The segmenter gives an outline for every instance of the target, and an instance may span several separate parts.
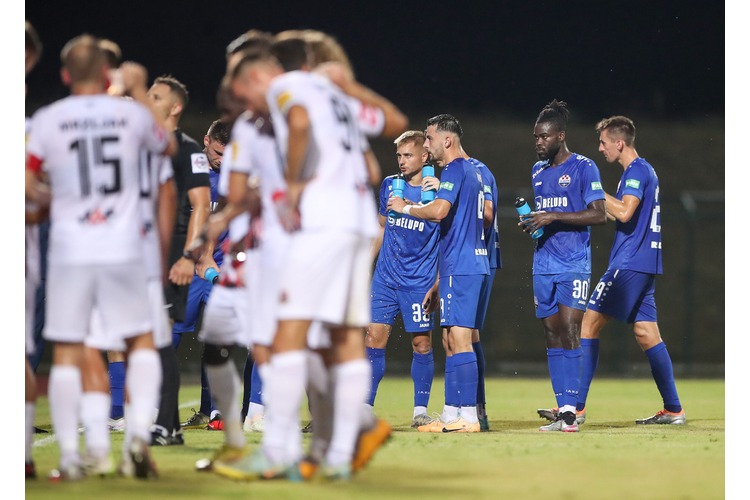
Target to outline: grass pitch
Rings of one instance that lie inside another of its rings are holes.
[[[394,426],[393,438],[376,455],[371,463],[349,483],[319,483],[293,484],[282,481],[236,482],[192,469],[196,460],[210,456],[223,440],[222,432],[200,430],[185,430],[185,446],[151,448],[160,472],[159,480],[147,482],[120,478],[89,478],[77,483],[52,484],[45,476],[58,462],[58,450],[52,434],[37,434],[33,451],[39,478],[25,483],[26,499],[167,499],[275,499],[302,498],[306,500],[451,498],[456,499],[609,499],[725,499],[725,389],[723,380],[677,380],[677,387],[688,418],[687,426],[636,426],[634,420],[652,415],[661,408],[661,400],[652,380],[595,379],[589,396],[586,422],[579,433],[541,433],[536,429],[546,421],[536,417],[536,408],[555,406],[548,379],[489,378],[486,383],[490,432],[474,434],[423,434],[411,429],[412,403],[411,378],[386,377],[381,384],[375,408],[376,413]],[[198,408],[200,386],[183,386],[180,396],[182,421],[191,414],[190,407]],[[442,411],[443,380],[435,378],[429,413]],[[37,426],[51,428],[46,397],[38,399]],[[114,455],[119,456],[123,433],[111,433]],[[247,434],[250,443],[260,443],[260,434]]]

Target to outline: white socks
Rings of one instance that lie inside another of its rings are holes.
[[[81,411],[81,422],[84,427],[86,447],[87,453],[97,458],[102,458],[109,454],[111,448],[110,439],[110,433],[108,424],[111,402],[110,394],[102,392],[84,392],[82,396]]]
[[[290,464],[299,460],[302,456],[302,441],[300,427],[300,407],[304,398],[307,379],[307,361],[305,351],[300,350],[285,352],[273,355],[269,363],[268,377],[263,380],[265,392],[269,396],[264,400],[265,406],[266,422],[262,443],[262,449],[268,459],[274,464]]]
[[[240,403],[240,381],[236,368],[232,362],[227,362],[220,365],[205,365],[206,374],[218,411],[222,416],[224,423],[225,440],[228,445],[239,448],[244,447],[247,442],[239,419],[241,411]]]
[[[129,400],[129,410],[125,425],[131,430],[131,436],[134,439],[138,438],[150,443],[151,438],[150,428],[152,423],[154,407],[158,407],[162,380],[162,373],[159,354],[154,349],[137,349],[128,355],[128,368],[126,372],[126,389]]]
[[[371,365],[367,359],[359,359],[342,363],[333,367],[331,373],[335,380],[335,385],[333,397],[334,403],[333,433],[326,457],[327,466],[337,467],[351,462],[361,425],[363,405],[369,393],[371,381]]]
[[[60,465],[64,467],[74,463],[80,463],[79,448],[78,423],[79,409],[82,396],[81,370],[76,366],[70,365],[53,365],[50,370],[48,386],[48,396],[52,421],[56,440],[60,450]]]

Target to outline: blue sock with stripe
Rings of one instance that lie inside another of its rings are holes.
[[[579,348],[569,350],[563,349],[563,362],[564,380],[562,401],[564,406],[571,406],[575,407],[577,403],[581,376],[582,350],[579,346]]]
[[[434,376],[434,361],[433,350],[426,354],[421,354],[414,351],[411,367],[411,374],[414,384],[414,406],[428,406],[432,383]]]
[[[379,384],[384,376],[386,368],[385,349],[377,348],[371,348],[367,347],[366,350],[367,357],[370,362],[372,368],[371,383],[370,391],[367,402],[369,405],[374,406],[374,404]]]
[[[562,396],[563,394],[563,382],[564,378],[563,365],[563,361],[564,357],[562,348],[547,348],[548,367],[553,391],[554,395],[555,395],[557,407],[563,406]]]
[[[576,408],[577,411],[581,411],[585,408],[590,386],[598,366],[599,356],[600,339],[581,339],[582,359],[582,366],[578,397]]]
[[[110,362],[108,366],[111,400],[110,418],[115,419],[122,418],[124,414],[125,374],[125,362]]]
[[[675,385],[672,362],[665,343],[661,342],[655,346],[645,351],[649,361],[653,377],[659,391],[663,399],[664,407],[666,410],[674,413],[679,413],[682,409]]]
[[[459,407],[475,407],[477,402],[477,392],[478,374],[476,354],[472,351],[459,353],[452,355],[455,369],[457,386],[458,387]]]

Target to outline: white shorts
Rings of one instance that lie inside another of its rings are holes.
[[[281,274],[287,262],[287,255],[291,240],[291,235],[283,231],[276,231],[264,235],[260,247],[247,252],[248,257],[245,264],[246,280],[251,307],[253,312],[250,316],[249,324],[251,332],[251,340],[254,345],[271,346],[277,328]]]
[[[154,327],[152,331],[155,347],[160,349],[172,344],[172,338],[170,320],[165,305],[163,286],[161,279],[150,279],[148,283],[148,291],[149,303]],[[95,307],[91,319],[91,330],[84,342],[87,347],[103,350],[122,352],[126,350],[126,345],[123,339],[108,337],[103,329],[101,316]]]
[[[279,319],[311,319],[330,326],[367,327],[370,321],[370,275],[372,262],[371,255],[372,239],[351,233],[307,232],[296,232],[292,236],[286,264],[282,273],[279,312]]]
[[[248,325],[248,299],[246,287],[228,287],[220,285],[214,285],[204,309],[201,329],[197,338],[202,342],[217,345],[238,345],[248,348],[252,345]]]
[[[147,279],[144,267],[140,261],[125,264],[91,265],[70,265],[60,264],[50,261],[48,265],[46,312],[46,321],[43,338],[50,341],[81,343],[89,335],[92,312],[95,306],[101,316],[102,327],[108,338],[124,339],[152,331],[153,325],[149,304]]]

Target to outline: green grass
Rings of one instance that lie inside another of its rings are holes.
[[[652,380],[595,379],[590,395],[586,421],[578,434],[542,434],[536,429],[545,422],[536,416],[536,407],[554,406],[549,381],[542,379],[488,379],[486,388],[491,432],[475,434],[422,434],[410,428],[412,399],[411,378],[384,378],[376,403],[376,413],[394,425],[394,436],[365,469],[349,483],[325,484],[292,484],[281,481],[245,483],[229,481],[209,473],[194,472],[193,462],[209,455],[221,444],[222,433],[199,430],[185,431],[185,447],[152,448],[161,476],[151,483],[119,478],[91,478],[78,483],[50,484],[44,476],[57,465],[57,447],[49,435],[37,435],[33,451],[40,479],[26,482],[26,499],[137,498],[215,499],[268,498],[341,499],[498,498],[533,499],[723,499],[725,495],[725,393],[723,380],[678,380],[678,389],[688,417],[688,426],[635,426],[634,419],[649,416],[662,407],[660,398]],[[442,379],[435,379],[429,412],[442,410]],[[39,398],[37,424],[49,429],[50,423],[46,398]],[[180,402],[198,401],[198,386],[185,386],[181,392]],[[113,449],[119,453],[123,434],[112,433]],[[183,404],[183,420],[191,414],[189,404]],[[261,435],[247,434],[251,443],[258,443]]]

